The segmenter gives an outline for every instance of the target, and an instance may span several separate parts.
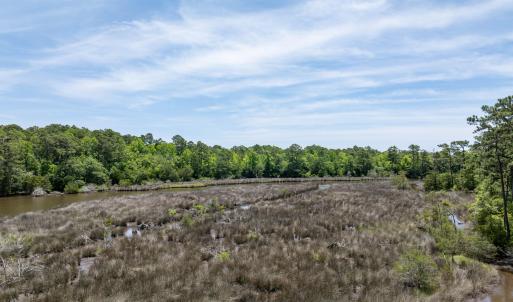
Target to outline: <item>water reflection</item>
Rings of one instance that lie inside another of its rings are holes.
[[[77,194],[46,195],[41,197],[33,197],[29,195],[14,196],[8,197],[0,197],[0,216],[12,216],[28,212],[45,210],[60,207],[77,202],[101,199],[130,195],[144,194],[149,192],[137,191],[133,191],[131,192],[97,192]],[[185,191],[198,190],[198,188],[178,188],[174,189],[167,189],[163,191]]]

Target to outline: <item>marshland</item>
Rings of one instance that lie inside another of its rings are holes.
[[[5,268],[2,287],[2,300],[15,299],[22,301],[338,301],[459,301],[482,296],[499,281],[497,272],[491,267],[461,255],[452,256],[441,254],[438,240],[430,234],[443,227],[452,227],[445,216],[440,222],[434,212],[442,200],[451,203],[462,219],[466,219],[465,205],[471,202],[471,195],[462,193],[427,194],[415,188],[399,189],[389,181],[369,182],[340,182],[321,183],[313,182],[290,184],[260,184],[221,186],[186,192],[155,192],[77,203],[61,208],[40,212],[32,212],[1,220],[3,233],[2,260]],[[469,257],[486,257],[488,246],[470,252]],[[472,231],[465,231],[465,240],[471,241]],[[135,234],[126,236],[128,228]]]

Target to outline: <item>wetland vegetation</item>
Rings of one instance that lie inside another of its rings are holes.
[[[230,149],[186,141],[178,135],[170,142],[155,140],[150,134],[138,137],[120,134],[110,130],[96,130],[56,125],[23,129],[14,125],[0,126],[0,193],[4,195],[28,194],[43,195],[55,190],[70,193],[97,191],[133,191],[190,187],[202,190],[159,191],[113,196],[73,203],[65,207],[0,217],[0,299],[20,301],[418,301],[465,301],[494,298],[490,294],[498,284],[510,284],[508,274],[496,270],[511,270],[513,263],[510,223],[513,209],[513,97],[507,97],[490,106],[482,106],[483,114],[467,119],[476,129],[475,143],[459,141],[439,145],[439,151],[427,152],[412,144],[406,151],[393,147],[381,152],[370,148],[329,149],[318,146],[301,147],[295,144],[286,149],[270,146],[234,147]]]
[[[387,181],[377,182],[335,182],[319,190],[318,183],[282,184],[265,184],[214,187],[190,192],[157,192],[78,203],[59,209],[24,214],[1,220],[1,229],[10,234],[4,238],[2,254],[8,273],[4,275],[2,297],[41,301],[91,301],[96,300],[119,301],[350,301],[460,301],[481,294],[498,279],[493,268],[466,257],[486,257],[493,247],[489,245],[471,250],[461,247],[446,247],[447,243],[434,234],[439,227],[452,232],[450,221],[445,217],[440,222],[432,212],[443,199],[458,209],[471,202],[471,195],[464,193],[448,193],[428,194],[414,189],[400,190]],[[460,238],[463,243],[471,242],[473,235],[470,230]],[[136,228],[141,236],[125,236],[128,228]],[[19,262],[23,270],[20,277],[14,269]],[[90,267],[80,267],[89,261]]]

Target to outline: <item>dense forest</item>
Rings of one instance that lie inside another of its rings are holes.
[[[510,224],[513,207],[513,96],[498,100],[494,105],[482,107],[483,115],[468,117],[468,123],[475,128],[475,143],[471,144],[467,141],[457,141],[440,144],[437,151],[429,152],[411,144],[406,151],[393,146],[382,152],[368,147],[356,147],[345,149],[330,149],[315,145],[304,147],[295,144],[285,149],[272,146],[233,147],[229,149],[219,146],[209,146],[201,142],[191,142],[178,135],[174,136],[171,142],[155,139],[152,134],[139,136],[123,135],[112,130],[95,130],[55,124],[40,128],[34,127],[24,129],[16,125],[0,126],[0,195],[31,193],[37,186],[49,191],[53,190],[75,192],[86,184],[94,184],[99,186],[143,184],[158,181],[186,181],[196,179],[206,179],[277,177],[380,176],[402,175],[412,179],[423,179],[425,191],[450,190],[476,191],[476,201],[472,209],[478,230],[496,245],[503,246],[510,243]]]
[[[416,145],[409,146],[408,150],[399,150],[396,146],[382,152],[366,147],[355,147],[347,149],[329,149],[314,145],[303,148],[296,144],[284,149],[273,146],[256,145],[251,147],[238,146],[228,149],[218,146],[208,146],[201,142],[193,143],[177,135],[169,142],[154,138],[152,134],[139,136],[123,135],[111,130],[90,130],[73,126],[53,125],[24,129],[16,125],[0,126],[0,194],[5,195],[31,192],[36,186],[48,190],[69,190],[87,183],[102,185],[118,184],[122,185],[141,184],[154,181],[183,181],[206,178],[306,177],[347,176],[387,176],[402,173],[413,179],[427,178],[430,186],[448,189],[454,188],[472,190],[475,185],[474,165],[476,164],[475,153],[468,151],[469,142],[463,141],[440,145],[440,151],[432,153],[422,150]]]

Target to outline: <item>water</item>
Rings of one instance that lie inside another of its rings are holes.
[[[332,186],[329,184],[320,184],[318,187],[319,190],[326,190],[330,188]]]
[[[495,291],[480,301],[483,302],[513,302],[513,274],[508,272],[503,271],[499,271],[500,276],[501,280],[497,287]]]
[[[116,197],[129,195],[144,194],[149,192],[135,191],[130,192],[98,192],[75,194],[47,195],[40,197],[33,197],[29,195],[25,195],[6,197],[0,197],[0,216],[13,216],[27,212],[45,210],[65,206],[71,203]],[[189,188],[179,188],[175,189],[169,189],[164,191],[183,191],[198,190],[196,187],[195,189]]]
[[[124,233],[124,236],[127,238],[132,238],[134,236],[141,236],[141,231],[135,228],[133,228],[129,227]]]
[[[240,208],[243,210],[249,210],[251,207],[251,205],[247,204],[243,204],[245,205],[241,205]]]
[[[464,229],[465,227],[465,223],[459,219],[457,215],[455,214],[449,214],[448,218],[454,225],[457,229]]]

